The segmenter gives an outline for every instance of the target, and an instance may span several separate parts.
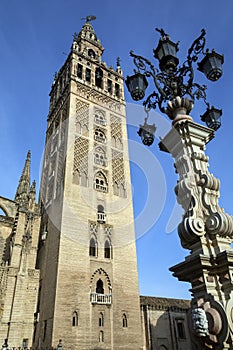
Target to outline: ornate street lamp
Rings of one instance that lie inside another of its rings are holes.
[[[154,56],[159,62],[159,70],[148,59],[130,52],[137,70],[133,76],[127,78],[126,83],[133,100],[139,100],[144,98],[147,85],[147,78],[152,78],[156,89],[147,96],[143,103],[147,115],[144,125],[140,125],[138,133],[145,145],[149,146],[154,142],[155,124],[147,124],[149,110],[157,107],[172,120],[172,127],[159,143],[161,150],[170,153],[174,159],[176,171],[179,177],[175,189],[177,200],[184,210],[182,220],[178,226],[178,232],[182,247],[189,250],[188,256],[181,262],[169,269],[180,281],[190,282],[192,296],[189,322],[190,330],[190,336],[197,350],[226,350],[233,349],[233,250],[231,246],[233,242],[233,217],[225,212],[218,202],[220,182],[208,169],[208,158],[205,153],[205,146],[214,137],[214,133],[221,125],[222,110],[210,106],[206,99],[206,86],[195,83],[193,63],[197,63],[197,69],[203,73],[210,81],[217,81],[222,75],[223,56],[214,52],[204,51],[206,34],[204,29],[188,50],[187,58],[181,66],[176,55],[178,51],[178,43],[173,43],[163,29],[156,30],[162,34],[158,45],[154,52]],[[204,99],[207,109],[200,119],[206,123],[207,127],[194,122],[189,114],[193,107],[195,99]],[[198,63],[200,54],[204,55]]]
[[[161,35],[157,48],[153,50],[154,56],[159,62],[159,66],[160,70],[155,67],[149,60],[130,51],[130,54],[133,58],[136,69],[135,74],[131,76],[127,76],[126,83],[128,89],[133,99],[137,101],[143,99],[148,85],[147,78],[152,77],[156,89],[147,97],[143,104],[147,109],[159,107],[160,111],[167,114],[171,119],[175,119],[171,114],[167,113],[167,102],[172,101],[178,97],[189,99],[193,104],[195,99],[203,99],[208,108],[209,104],[206,100],[206,85],[200,85],[194,81],[194,72],[193,63],[197,62],[198,70],[204,73],[207,78],[212,81],[217,81],[222,75],[222,65],[224,61],[223,55],[218,54],[213,49],[211,53],[209,50],[204,51],[205,45],[205,37],[206,31],[202,29],[200,36],[194,41],[188,51],[187,58],[183,64],[179,66],[179,60],[176,55],[179,49],[178,44],[171,41],[169,35],[162,29],[156,29]],[[213,112],[211,108],[212,113],[211,117],[204,114],[203,119],[209,127],[213,126],[214,130],[217,130],[221,124],[217,123],[210,123],[209,120],[214,117],[217,118],[217,115],[213,116]],[[202,60],[198,63],[197,61],[201,53],[203,56]]]

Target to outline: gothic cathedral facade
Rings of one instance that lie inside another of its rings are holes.
[[[162,300],[142,299],[150,302],[150,306],[140,307],[132,201],[124,93],[124,81],[119,61],[115,70],[102,61],[103,48],[95,33],[91,23],[87,20],[79,34],[75,34],[70,52],[64,64],[55,77],[50,94],[50,107],[49,111],[39,198],[39,204],[36,203],[35,183],[30,181],[30,152],[27,157],[14,200],[0,197],[0,207],[5,215],[0,215],[0,257],[2,262],[0,268],[0,338],[13,347],[49,348],[59,346],[68,349],[95,350],[99,349],[126,350],[134,350],[158,348],[167,349],[172,342],[164,325],[167,318],[171,324],[171,314],[162,320],[163,330],[157,337],[157,318],[161,319],[161,301],[165,311],[169,301]],[[188,308],[187,303],[175,303],[175,319],[185,320]],[[183,344],[179,349],[189,349],[187,343],[182,338]],[[179,327],[181,339],[186,331]]]

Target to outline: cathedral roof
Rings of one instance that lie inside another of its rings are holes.
[[[190,302],[189,300],[181,299],[177,299],[161,297],[141,296],[140,297],[140,302],[141,306],[147,306],[150,308],[160,310],[178,310],[176,309],[183,310],[188,310],[190,307]]]

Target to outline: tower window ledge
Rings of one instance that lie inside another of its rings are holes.
[[[110,294],[91,293],[90,296],[90,300],[92,304],[105,304],[110,305],[112,302],[112,295]]]

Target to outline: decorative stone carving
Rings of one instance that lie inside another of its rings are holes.
[[[112,179],[114,190],[114,194],[123,197],[125,197],[125,184],[124,165],[123,154],[124,153],[113,150],[112,151]]]
[[[86,176],[88,173],[88,158],[89,144],[89,140],[85,138],[81,137],[77,137],[75,138],[74,151],[74,171],[78,171],[81,173],[86,173]]]
[[[77,125],[79,125],[81,130],[85,129],[86,133],[84,134],[87,135],[89,127],[89,104],[85,102],[78,99],[76,99],[76,130],[78,130]]]
[[[233,307],[231,302],[233,287],[232,278],[233,252],[230,244],[233,239],[233,218],[220,207],[218,201],[220,194],[220,181],[211,174],[208,169],[208,158],[204,152],[206,144],[214,137],[213,130],[193,122],[185,113],[191,110],[191,106],[186,99],[177,98],[168,104],[167,113],[173,121],[173,127],[160,143],[162,150],[171,153],[175,160],[175,167],[179,177],[175,190],[178,203],[182,205],[184,212],[182,221],[177,228],[183,247],[190,250],[189,256],[182,262],[170,268],[178,279],[191,283],[194,309],[192,311],[192,325],[196,336],[194,340],[197,344],[197,349],[228,349],[233,342],[233,337],[228,328],[233,329],[232,312]]]
[[[111,110],[121,112],[122,110],[122,103],[119,102],[110,97],[105,94],[98,91],[88,86],[86,86],[78,82],[77,83],[77,90],[79,95],[83,97],[88,99],[93,102],[99,102],[104,106],[110,109]]]
[[[110,118],[111,130],[111,136],[114,147],[120,148],[116,146],[118,145],[117,144],[116,141],[118,140],[122,140],[122,131],[121,122],[120,118],[113,115],[112,114]]]
[[[199,308],[196,308],[192,310],[192,319],[193,329],[197,336],[200,337],[205,337],[210,334],[209,333],[208,326],[208,322],[205,311],[203,309]]]
[[[110,237],[112,234],[113,227],[108,225],[105,225],[104,230],[106,235],[108,235]]]
[[[91,236],[93,234],[96,235],[98,230],[98,226],[96,222],[89,222],[89,232]]]
[[[206,228],[208,233],[216,235],[217,234],[224,237],[228,237],[233,238],[233,221],[232,216],[229,215],[223,212],[216,212],[208,217],[206,221]]]
[[[179,120],[184,119],[192,120],[192,118],[188,115],[192,109],[193,107],[193,103],[190,99],[186,98],[182,98],[179,96],[176,97],[176,98],[171,101],[168,102],[167,107],[165,112],[169,117],[172,121],[173,119],[175,123],[176,122]]]

